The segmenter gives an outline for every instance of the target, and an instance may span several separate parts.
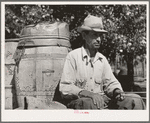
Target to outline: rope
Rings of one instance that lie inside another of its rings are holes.
[[[128,94],[137,93],[147,93],[145,92],[121,92],[124,93],[128,93],[126,94],[130,93]],[[106,94],[104,92],[100,92],[100,94]]]
[[[145,92],[122,92],[125,93],[147,93]]]
[[[143,93],[147,93],[145,92],[122,92],[122,94],[130,94]],[[126,95],[123,96],[130,97],[138,98],[141,99],[139,98],[146,99],[146,97],[137,97]],[[100,94],[106,94],[104,92],[100,92]]]
[[[146,99],[146,97],[139,97],[131,96],[125,95],[123,96],[130,97],[141,99],[142,98],[142,99]]]

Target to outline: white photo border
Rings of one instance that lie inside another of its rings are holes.
[[[56,2],[52,1],[46,2],[38,2],[40,1],[32,2],[16,2],[10,1],[12,2],[1,2],[1,100],[2,98],[1,103],[2,103],[1,108],[2,113],[1,114],[1,121],[9,121],[7,122],[14,121],[64,121],[113,121],[149,121],[149,71],[149,2],[147,1],[119,1],[121,2],[115,1],[85,1],[81,2],[77,1],[60,1]],[[147,6],[147,42],[147,92],[147,109],[145,110],[132,110],[134,111],[119,110],[77,110],[80,112],[76,114],[74,110],[6,110],[4,109],[5,95],[5,88],[4,82],[5,78],[5,73],[4,68],[5,62],[4,58],[5,36],[5,25],[5,4],[42,4],[59,5],[63,4],[68,5],[85,5],[108,4],[146,4]],[[90,112],[87,114],[85,114],[81,112]]]

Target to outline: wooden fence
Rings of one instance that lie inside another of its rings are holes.
[[[135,59],[134,60],[134,76],[137,77],[141,77],[146,78],[147,69],[146,62],[146,58],[145,58],[141,61],[139,58],[139,57]],[[113,72],[118,73],[119,73],[121,67],[122,68],[123,67],[127,69],[127,63],[126,62],[122,57],[118,56],[117,55],[115,63],[110,63],[111,67]]]

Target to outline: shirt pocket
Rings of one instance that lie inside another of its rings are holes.
[[[102,78],[103,80],[102,76],[103,70],[101,67],[97,67],[94,71],[94,76],[95,80],[94,78],[96,84],[101,84],[102,82]]]
[[[95,83],[95,84],[99,84],[99,86],[102,82],[102,79],[100,78],[96,78],[94,79]]]
[[[99,89],[98,93],[99,92],[102,92],[103,90],[103,83],[101,78],[95,78],[94,82],[95,80],[95,88]]]
[[[103,83],[101,78],[96,78],[94,79],[95,83],[95,88],[99,88],[100,90],[98,91],[102,92],[103,90]]]
[[[83,78],[77,78],[75,82],[75,85],[82,89],[86,87],[85,86],[87,82],[87,80]]]

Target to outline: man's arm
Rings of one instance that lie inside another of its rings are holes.
[[[78,96],[78,94],[82,89],[78,87],[74,84],[76,80],[76,64],[75,60],[71,55],[70,53],[69,53],[66,58],[66,60],[64,66],[62,75],[60,83],[60,91],[61,91],[63,95],[74,95]]]
[[[117,97],[113,97],[116,96],[120,93],[123,92],[121,85],[118,80],[117,80],[113,74],[110,66],[106,58],[105,57],[104,61],[105,59],[104,64],[103,79],[103,85],[104,91],[108,97],[112,98],[116,98]]]

